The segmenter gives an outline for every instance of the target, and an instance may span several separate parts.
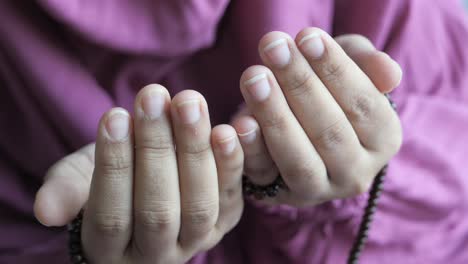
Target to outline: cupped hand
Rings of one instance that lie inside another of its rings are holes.
[[[166,89],[158,85],[149,85],[141,90],[135,99],[135,118],[131,117],[124,109],[114,108],[102,116],[99,126],[96,144],[91,144],[61,160],[48,171],[45,182],[36,195],[35,210],[37,218],[46,225],[60,226],[70,222],[84,206],[82,244],[85,255],[91,263],[183,263],[197,253],[211,248],[239,221],[243,208],[241,181],[243,162],[243,152],[234,129],[226,124],[211,128],[207,104],[203,96],[194,91],[183,91],[171,99]]]
[[[265,202],[271,204],[287,204],[299,207],[313,205],[334,199],[351,197],[367,191],[376,175],[399,150],[402,140],[402,132],[399,119],[384,94],[389,92],[399,84],[402,74],[399,65],[384,53],[377,51],[366,37],[355,35],[345,35],[334,39],[318,28],[306,28],[299,33],[295,40],[285,33],[273,32],[266,34],[260,41],[259,52],[265,66],[252,66],[243,73],[240,82],[241,90],[247,106],[233,121],[245,153],[244,173],[256,185],[269,185],[280,174],[287,187],[274,198],[266,198]]]

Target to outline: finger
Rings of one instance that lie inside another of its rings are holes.
[[[242,148],[239,142],[234,128],[228,125],[219,125],[212,129],[211,140],[218,174],[219,196],[219,215],[215,226],[216,233],[210,246],[214,245],[229,231],[237,224],[241,216],[243,208],[242,183],[242,174],[244,157]]]
[[[241,104],[241,106],[237,108],[239,109],[232,117],[231,116],[230,123],[234,120],[238,119],[238,118],[246,115],[250,115],[251,114],[248,108],[245,104]]]
[[[133,182],[133,151],[131,119],[126,110],[119,108],[114,108],[105,114],[100,122],[96,144],[95,165],[88,204],[84,213],[82,234],[83,248],[91,262],[104,261],[108,263],[114,263],[122,258],[126,250],[131,234]]]
[[[273,182],[279,174],[278,170],[272,159],[264,141],[261,131],[257,122],[252,116],[244,116],[234,120],[233,125],[237,132],[245,155],[244,170],[244,174],[254,183],[260,185],[267,185]]]
[[[272,32],[264,36],[260,42],[261,57],[265,63],[269,65],[278,81],[291,109],[312,142],[323,161],[326,167],[331,180],[341,186],[350,186],[352,178],[348,177],[349,164],[355,164],[366,154],[360,143],[358,138],[345,114],[322,81],[314,72],[307,61],[286,33]],[[282,61],[287,62],[280,65]]]
[[[325,32],[316,28],[307,28],[298,34],[297,39],[298,45],[301,51],[307,59],[309,63],[346,114],[358,136],[363,146],[368,150],[377,152],[383,150],[390,155],[395,154],[399,139],[395,139],[402,134],[395,130],[399,128],[399,122],[397,117],[387,100],[375,87],[372,82],[364,73],[349,57],[337,43]]]
[[[47,172],[45,177],[45,181],[37,193],[34,205],[34,210],[36,218],[43,224],[47,226],[64,226],[73,220],[78,214],[88,199],[91,180],[94,167],[94,152],[95,144],[92,143],[63,158],[53,165]]]
[[[250,110],[261,127],[261,131],[269,150],[271,156],[278,168],[287,186],[291,189],[291,193],[294,193],[306,196],[305,199],[315,199],[329,191],[328,180],[325,165],[294,115],[291,111],[281,89],[273,75],[268,68],[261,66],[254,66],[247,69],[243,74],[241,78],[241,91]]]
[[[200,246],[199,243],[208,237],[213,229],[218,218],[219,206],[218,181],[215,161],[211,147],[210,140],[211,129],[207,105],[205,100],[198,92],[187,90],[176,95],[173,99],[171,106],[174,134],[175,133],[181,197],[181,225],[179,239],[181,247],[188,250],[192,250]]]
[[[354,34],[350,34],[348,35],[343,35],[335,38],[336,42],[341,46],[346,53],[372,81],[377,88],[382,93],[389,93],[400,84],[402,77],[402,70],[398,63],[393,60],[386,53],[376,50],[373,44],[368,39],[363,36]]]
[[[180,199],[177,163],[174,145],[170,115],[170,96],[167,90],[159,85],[150,85],[143,88],[136,97],[135,104],[135,119],[134,123],[135,147],[135,174],[134,217],[135,221],[134,236],[134,244],[141,255],[150,258],[162,260],[164,255],[169,255],[176,244],[180,225]]]

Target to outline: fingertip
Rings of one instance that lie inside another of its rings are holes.
[[[229,125],[223,124],[224,125],[219,125],[213,128],[211,135],[212,140],[212,144],[214,145],[216,150],[226,155],[229,155],[233,153],[236,149],[238,144],[236,131],[233,127]]]
[[[335,38],[335,40],[350,57],[353,57],[357,55],[362,54],[371,53],[376,51],[376,49],[374,45],[371,40],[366,37],[362,35],[356,34],[345,34],[347,35],[342,35]]]
[[[142,119],[153,120],[158,119],[162,115],[164,115],[167,109],[166,108],[171,100],[171,97],[168,91],[164,86],[157,84],[151,84],[144,87],[139,91],[135,97],[134,106],[134,111],[136,118],[142,120]]]
[[[231,137],[236,135],[236,132],[234,128],[230,125],[225,124],[221,124],[214,127],[212,131],[212,136],[215,141],[221,141],[225,139],[226,138]]]
[[[169,96],[170,97],[169,91],[163,86],[159,84],[151,84],[144,86],[137,94],[135,98],[138,98],[147,93],[149,93],[153,91],[156,91]]]
[[[36,218],[42,225],[49,227],[51,226],[47,216],[47,212],[45,212],[42,200],[43,200],[41,193],[42,188],[36,193],[35,200],[33,206],[33,211]]]
[[[240,84],[241,88],[248,85],[251,80],[257,76],[264,74],[265,75],[273,75],[273,74],[269,68],[265,66],[261,65],[255,65],[248,67],[242,74],[240,80]]]
[[[67,171],[66,167],[58,165],[52,166],[47,173],[45,178],[46,180],[36,194],[35,201],[33,207],[34,213],[38,221],[45,226],[63,226],[70,222],[80,211],[87,198],[89,188],[86,188],[80,181],[72,182],[75,178],[71,172]]]
[[[193,100],[197,100],[201,101],[206,102],[206,101],[203,95],[197,91],[193,90],[183,90],[175,95],[172,100],[171,104],[175,107],[177,107],[187,101]]]
[[[403,79],[404,74],[402,68],[398,62],[392,59],[392,61],[394,65],[394,70],[395,68],[393,79],[393,87],[389,92],[393,90],[399,86],[400,86],[401,83]]]
[[[199,121],[204,120],[209,122],[209,112],[208,105],[206,100],[202,94],[194,90],[185,90],[180,92],[174,96],[171,102],[171,113],[173,124],[176,128],[182,125],[183,126],[192,127],[197,125]]]
[[[115,107],[106,112],[102,117],[100,121],[100,132],[98,133],[111,142],[123,142],[128,140],[131,134],[132,130],[132,126],[131,117],[127,110],[119,107]]]
[[[301,46],[309,36],[321,35],[320,36],[324,35],[328,35],[328,33],[321,29],[316,27],[307,27],[302,30],[296,35],[295,42],[298,45],[296,46]]]
[[[55,227],[62,226],[66,225],[68,221],[64,216],[63,212],[60,210],[58,205],[53,193],[48,192],[46,185],[43,185],[37,193],[33,208],[36,219],[43,225],[49,227]]]
[[[399,64],[395,61],[387,54],[383,52],[377,52],[374,59],[376,67],[375,66],[374,71],[380,71],[380,73],[376,72],[374,78],[372,78],[380,92],[384,93],[388,93],[390,92],[400,85],[401,81],[402,81],[403,73],[402,69]]]
[[[267,33],[260,39],[259,44],[259,50],[260,54],[264,53],[264,51],[269,49],[269,48],[273,47],[276,41],[282,41],[286,40],[287,41],[292,40],[291,36],[288,34],[284,32],[278,31],[274,31]]]
[[[257,132],[259,128],[259,125],[257,121],[251,116],[242,116],[233,121],[233,125],[239,138],[241,142],[242,143],[246,144],[254,142],[257,136]]]
[[[371,80],[380,93],[388,93],[398,87],[402,79],[403,75],[403,71],[399,64],[395,61],[387,54],[383,52],[379,51],[373,51],[369,52],[356,53],[352,55],[352,58],[361,69]]]

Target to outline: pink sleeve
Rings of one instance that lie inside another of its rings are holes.
[[[216,25],[221,18],[230,1],[226,0],[200,1],[196,0],[137,0],[133,1],[123,0],[103,0],[99,1],[87,0],[70,0],[66,1],[56,0],[39,0],[40,4],[57,19],[76,31],[84,38],[90,39],[101,45],[124,52],[169,57],[185,55],[210,45],[216,37]]]

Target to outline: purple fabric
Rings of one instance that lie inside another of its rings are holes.
[[[0,235],[0,263],[66,263],[66,234],[63,229],[47,229],[35,221],[32,210],[33,199],[47,168],[61,157],[94,139],[98,119],[110,106],[118,105],[131,109],[134,94],[146,83],[156,82],[166,85],[173,94],[183,89],[197,89],[205,95],[210,106],[213,123],[228,122],[242,100],[238,88],[238,78],[245,67],[258,63],[257,42],[263,34],[272,30],[281,30],[294,35],[305,26],[319,26],[332,34],[359,33],[370,38],[378,48],[386,51],[402,65],[406,76],[394,94],[404,127],[404,143],[400,153],[392,160],[382,199],[371,231],[368,245],[362,256],[362,263],[468,263],[468,168],[465,164],[468,150],[468,24],[458,1],[380,0],[298,0],[294,1],[274,0],[200,0],[76,1],[43,0],[36,1],[0,1]],[[267,208],[248,202],[241,223],[213,249],[194,258],[191,263],[343,263],[356,233],[366,195],[351,199],[333,201],[313,208],[295,209],[287,207]]]

